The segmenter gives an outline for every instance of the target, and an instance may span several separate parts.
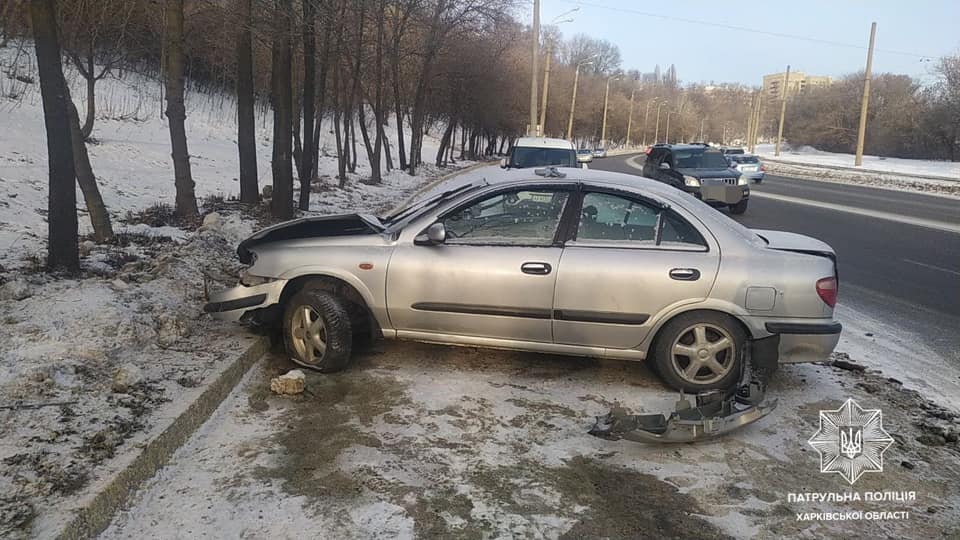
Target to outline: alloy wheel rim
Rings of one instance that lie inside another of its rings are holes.
[[[322,317],[316,309],[305,305],[297,308],[293,313],[290,330],[293,347],[299,360],[307,364],[316,364],[323,360],[327,346],[327,338],[326,329]]]
[[[685,381],[700,385],[715,383],[728,374],[733,367],[735,358],[735,342],[731,335],[723,328],[707,323],[698,323],[687,328],[680,333],[671,348],[671,363],[675,373]]]

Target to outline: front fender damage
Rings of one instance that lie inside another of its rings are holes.
[[[609,440],[623,439],[649,443],[685,443],[702,441],[718,437],[760,420],[776,408],[777,400],[766,400],[765,392],[767,384],[778,364],[776,355],[760,354],[751,362],[751,350],[759,352],[761,348],[755,345],[746,349],[740,379],[736,387],[726,392],[717,390],[702,392],[695,396],[695,405],[682,391],[674,411],[668,415],[660,414],[629,415],[622,407],[616,406],[607,414],[597,418],[589,434]]]

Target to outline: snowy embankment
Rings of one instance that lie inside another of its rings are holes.
[[[786,145],[782,146],[780,156],[775,156],[774,144],[759,144],[754,152],[762,157],[770,173],[832,182],[868,185],[882,188],[955,197],[960,197],[960,163],[943,161],[890,158],[864,155],[862,167],[854,167],[855,155],[820,151],[808,146],[793,149]]]
[[[72,279],[53,279],[39,271],[45,254],[47,181],[46,137],[32,45],[0,47],[0,215],[0,537],[50,537],[70,516],[71,509],[103,479],[117,470],[128,452],[148,440],[201,391],[227,363],[248,347],[254,338],[238,328],[217,323],[201,313],[206,278],[233,285],[238,267],[234,254],[235,244],[259,227],[265,208],[243,209],[228,200],[239,192],[234,103],[226,96],[188,95],[187,133],[193,175],[203,214],[217,212],[198,230],[181,229],[166,222],[175,195],[168,134],[157,81],[130,73],[101,80],[97,86],[97,119],[88,153],[118,238],[109,244],[82,243],[81,275]],[[318,176],[312,187],[311,212],[323,214],[356,211],[375,213],[395,205],[441,171],[427,165],[414,177],[397,170],[385,175],[380,186],[360,182],[370,173],[361,144],[357,170],[342,189],[338,186],[332,134],[324,130]],[[257,143],[260,184],[270,184],[271,121],[265,110],[258,118]],[[82,196],[78,189],[81,235],[91,231]],[[437,139],[427,136],[423,155],[428,161],[436,154]],[[74,97],[84,96],[75,72],[66,74]],[[76,100],[82,115],[85,103]]]

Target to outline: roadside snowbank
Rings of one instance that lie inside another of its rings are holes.
[[[806,147],[798,152],[782,150],[780,157],[774,157],[773,145],[758,145],[756,153],[764,159],[768,173],[829,182],[856,184],[900,191],[916,192],[956,198],[960,198],[960,164],[947,162],[885,158],[878,158],[874,156],[864,156],[864,164],[862,168],[853,167],[854,155],[822,152]]]

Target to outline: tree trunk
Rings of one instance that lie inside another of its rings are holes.
[[[316,110],[316,117],[314,135],[313,165],[312,169],[311,178],[317,177],[319,173],[318,168],[322,123],[325,110],[325,101],[329,63],[330,51],[331,29],[332,18],[329,13],[322,13],[321,16],[324,21],[323,42],[322,49],[321,62],[319,68],[319,79],[317,87],[318,103]]]
[[[290,219],[293,214],[292,193],[293,185],[292,152],[293,112],[292,91],[290,19],[292,14],[291,5],[292,0],[275,0],[273,20],[273,32],[271,88],[274,114],[272,162],[273,194],[271,209],[272,216],[281,219]]]
[[[112,238],[114,234],[109,216],[96,182],[96,178],[92,169],[82,133],[78,111],[72,100],[68,100],[68,113],[70,117],[70,126],[72,149],[77,181],[83,194],[85,202],[94,232],[94,236],[97,242],[105,242]]]
[[[379,163],[374,163],[374,151],[373,147],[366,124],[366,118],[364,109],[364,105],[361,101],[358,108],[358,122],[360,129],[363,143],[371,166],[371,170],[379,172]],[[381,182],[378,174],[376,179],[372,174],[368,182],[375,185]]]
[[[96,78],[94,72],[94,55],[92,41],[87,56],[87,73],[84,77],[86,82],[86,109],[85,120],[81,128],[81,132],[84,142],[90,138],[94,124],[95,118],[95,92]]]
[[[179,217],[192,220],[199,216],[195,195],[185,129],[184,80],[183,45],[183,0],[165,0],[166,38],[166,58],[165,87],[167,106],[165,113],[168,119],[174,169],[176,194],[175,203],[176,213]]]
[[[73,273],[79,271],[79,262],[77,236],[78,228],[76,205],[75,173],[67,102],[69,98],[62,69],[54,0],[30,0],[30,10],[43,106],[47,143],[49,184],[48,209],[48,248],[47,267],[49,271],[62,271]]]
[[[383,147],[386,169],[389,173],[394,167],[394,165],[391,153],[389,140],[386,135],[383,124],[378,123],[378,129],[380,137],[383,142]]]
[[[253,204],[258,203],[260,199],[258,180],[255,128],[255,105],[252,44],[252,0],[240,0],[242,26],[238,43],[237,105],[238,117],[238,144],[240,176],[240,199],[242,203]]]
[[[438,167],[446,167],[446,162],[445,158],[448,147],[450,143],[452,133],[455,128],[455,123],[453,120],[449,120],[441,139],[439,148],[437,152],[435,163]]]
[[[394,37],[393,56],[391,63],[392,73],[392,82],[394,98],[394,109],[398,142],[398,158],[399,168],[407,170],[407,166],[403,126],[405,117],[402,104],[400,57],[400,37]]]
[[[299,172],[301,188],[299,202],[299,209],[304,210],[309,210],[309,203],[310,187],[315,156],[315,145],[313,139],[316,98],[315,77],[316,51],[315,26],[315,8],[313,0],[302,0],[304,24],[303,29],[303,41],[304,75],[302,104],[303,108],[303,139],[302,143],[303,151]]]

